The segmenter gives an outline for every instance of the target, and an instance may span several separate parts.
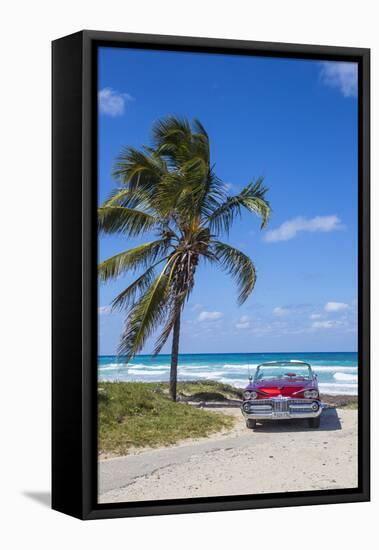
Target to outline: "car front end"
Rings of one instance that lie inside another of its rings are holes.
[[[255,375],[243,392],[243,402],[241,408],[242,413],[245,418],[247,427],[251,428],[255,427],[257,421],[295,419],[308,419],[309,427],[319,427],[320,417],[322,410],[322,404],[319,393],[317,377],[313,372],[309,364],[301,361],[283,361],[277,362],[264,363],[258,366]]]
[[[264,420],[312,418],[318,417],[322,411],[322,405],[320,399],[307,399],[303,398],[299,399],[281,396],[254,400],[244,400],[242,407],[242,412],[245,418],[257,420]]]

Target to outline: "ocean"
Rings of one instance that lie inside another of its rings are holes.
[[[321,393],[336,395],[356,395],[358,384],[358,358],[356,352],[308,353],[236,353],[214,354],[181,354],[179,359],[178,372],[178,381],[210,379],[242,388],[247,385],[249,373],[254,374],[256,366],[260,363],[268,361],[291,360],[302,360],[310,363],[313,369],[317,373]],[[148,355],[138,355],[126,365],[122,357],[112,356],[98,356],[98,373],[100,381],[135,381],[150,382],[169,381],[170,355],[159,355],[155,357]]]

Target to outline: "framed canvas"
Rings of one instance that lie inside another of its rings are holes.
[[[52,508],[83,519],[365,501],[369,500],[370,461],[369,284],[369,53],[368,49],[84,31],[53,41],[53,295]]]

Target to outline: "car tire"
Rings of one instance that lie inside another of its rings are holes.
[[[247,418],[246,423],[247,428],[252,429],[256,428],[256,420],[254,419],[248,419]]]
[[[317,417],[308,419],[308,426],[311,428],[316,429],[320,427],[320,418],[319,416]]]

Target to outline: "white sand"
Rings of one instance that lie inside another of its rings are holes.
[[[350,488],[357,486],[357,411],[332,409],[322,411],[321,429],[309,429],[305,421],[283,421],[265,423],[255,431],[246,429],[240,410],[230,409],[226,413],[235,415],[237,419],[235,428],[227,435],[217,435],[204,440],[179,445],[165,449],[144,452],[138,455],[103,461],[100,466],[100,484],[103,488],[98,502],[118,502],[265,493],[327,489]]]

